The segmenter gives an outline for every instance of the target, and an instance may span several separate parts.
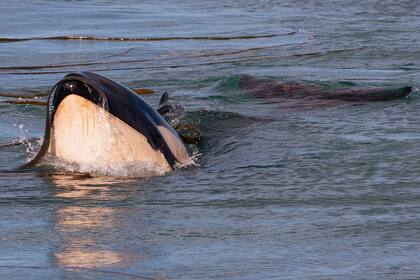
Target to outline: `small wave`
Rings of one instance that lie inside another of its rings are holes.
[[[154,69],[152,70],[161,69],[165,69],[170,68],[174,69],[178,68],[195,67],[215,65],[233,64],[238,63],[243,63],[255,61],[260,61],[274,59],[277,57],[269,55],[267,56],[262,55],[262,56],[246,58],[231,59],[227,60],[215,61],[204,62],[194,63],[176,64],[172,64],[152,66],[134,66],[110,68],[104,68],[86,69],[83,71],[100,72],[112,71],[135,70],[147,70]],[[45,71],[23,72],[6,72],[3,74],[14,75],[43,75],[60,74],[64,74],[69,72],[67,69],[62,71]]]
[[[29,105],[42,106],[46,106],[49,104],[45,101],[41,101],[27,100],[2,100],[4,101],[0,101],[0,103],[14,104],[21,105]]]
[[[248,52],[261,50],[296,45],[305,44],[305,42],[301,43],[294,43],[278,44],[261,47],[245,48],[237,50],[227,51],[214,51],[207,53],[198,54],[190,55],[182,55],[169,57],[165,57],[153,59],[142,59],[110,61],[82,62],[78,63],[74,63],[51,65],[34,65],[14,66],[10,66],[0,67],[0,71],[5,71],[6,74],[27,74],[34,73],[32,74],[47,73],[45,74],[54,73],[65,73],[71,70],[62,71],[46,72],[7,72],[10,71],[21,71],[25,70],[30,71],[34,70],[51,69],[56,69],[73,67],[96,66],[94,67],[100,66],[124,64],[143,63],[157,63],[162,61],[167,62],[173,60],[187,59],[206,58],[226,56],[232,56],[242,54]],[[92,71],[125,70],[125,69],[112,68],[114,69],[103,69],[89,70]],[[172,67],[172,65],[164,66],[163,64],[162,68],[168,67]],[[110,55],[113,56],[117,56],[120,54]],[[156,67],[154,67],[147,67],[152,69]]]
[[[185,36],[163,37],[114,37],[84,36],[66,35],[62,36],[40,37],[16,38],[0,38],[0,43],[6,43],[27,41],[40,40],[67,40],[90,41],[137,41],[141,42],[158,41],[164,41],[187,40],[204,40],[215,41],[238,40],[244,40],[266,38],[271,38],[296,34],[299,30],[295,30],[285,33],[268,34],[256,35],[244,35],[222,36]]]
[[[356,48],[352,48],[338,49],[334,49],[323,51],[316,52],[300,53],[292,55],[292,57],[311,57],[324,56],[334,54],[339,54],[349,52],[353,52],[362,51],[366,49],[363,47],[358,47]]]
[[[30,94],[31,93],[25,94],[18,94],[8,93],[0,92],[0,97],[20,98],[27,99],[35,99],[48,96],[49,93],[47,92],[36,93]]]

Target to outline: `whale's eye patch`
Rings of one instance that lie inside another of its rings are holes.
[[[58,107],[62,100],[68,96],[72,94],[80,96],[103,108],[105,107],[106,101],[102,95],[97,91],[87,84],[81,81],[77,80],[67,80],[58,85],[58,86],[55,90],[52,96],[51,105],[51,113],[52,119]]]

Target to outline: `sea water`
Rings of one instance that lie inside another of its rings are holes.
[[[307,106],[299,101],[284,104],[284,99],[257,99],[241,89],[237,82],[244,74],[281,81],[302,81],[334,87],[379,87],[419,86],[419,68],[420,8],[417,1],[217,1],[67,1],[3,1],[0,5],[0,94],[0,180],[0,278],[9,279],[414,279],[420,277],[420,148],[420,101],[416,96],[387,102],[347,103],[334,106]],[[153,89],[155,93],[143,97],[156,108],[161,94],[168,90],[171,102],[197,113],[196,120],[204,137],[198,147],[197,166],[179,169],[163,176],[145,177],[100,176],[51,165],[22,171],[15,169],[27,160],[43,135],[46,111],[45,106],[2,103],[41,95],[36,100],[45,101],[50,88],[66,74],[75,71],[94,71],[133,88]],[[25,145],[7,145],[21,142]]]

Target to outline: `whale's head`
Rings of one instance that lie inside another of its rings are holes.
[[[70,74],[54,86],[49,96],[46,126],[44,141],[40,150],[33,160],[25,166],[32,166],[38,163],[48,153],[54,157],[64,161],[80,165],[101,167],[133,165],[140,164],[148,164],[158,167],[164,172],[171,170],[179,163],[184,165],[188,160],[188,153],[182,141],[174,129],[142,98],[124,86],[100,75],[88,72]]]

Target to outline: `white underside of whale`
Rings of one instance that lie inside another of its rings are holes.
[[[74,163],[81,165],[106,167],[119,166],[123,166],[127,164],[146,163],[151,164],[165,172],[170,171],[171,168],[162,152],[153,149],[148,142],[145,136],[105,110],[86,99],[77,95],[70,94],[61,102],[56,111],[51,129],[51,134],[49,152],[54,156],[67,162]],[[162,126],[158,126],[159,130],[172,152],[181,164],[188,162],[188,154],[182,141],[168,129]]]

